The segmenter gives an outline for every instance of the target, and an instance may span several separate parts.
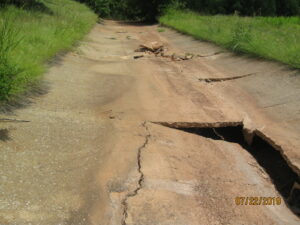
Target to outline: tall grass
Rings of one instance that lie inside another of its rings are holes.
[[[18,32],[14,27],[11,21],[7,18],[5,19],[0,21],[0,101],[3,101],[9,98],[9,94],[13,87],[16,77],[20,72],[17,65],[14,65],[11,61],[11,55],[12,51],[16,48],[20,41],[19,37]]]
[[[80,40],[91,28],[95,24],[97,17],[89,8],[77,2],[70,0],[39,0],[43,7],[26,9],[13,6],[7,6],[0,9],[0,105],[8,101],[13,101],[15,97],[27,91],[40,77],[46,69],[46,62],[53,57],[60,51],[70,49],[76,41]]]
[[[228,16],[219,15],[215,16],[204,16],[193,12],[171,9],[166,11],[166,14],[159,19],[162,24],[172,27],[182,32],[193,36],[196,38],[213,42],[219,45],[237,52],[242,52],[282,62],[296,68],[300,68],[300,17],[250,17]]]

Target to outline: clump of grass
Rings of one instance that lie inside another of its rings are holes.
[[[213,42],[221,46],[238,52],[242,52],[282,62],[296,68],[300,68],[300,17],[250,17],[228,16],[219,15],[213,16],[204,16],[193,12],[170,9],[159,19],[161,24],[174,28],[182,32],[193,36],[196,38]]]
[[[165,29],[163,28],[158,28],[157,31],[160,32],[165,32]]]
[[[33,8],[28,9],[21,7],[21,8],[11,5],[0,8],[0,105],[8,101],[13,101],[19,95],[27,91],[35,84],[46,69],[46,64],[48,60],[55,56],[58,52],[70,49],[76,41],[81,40],[97,21],[97,16],[87,7],[75,1],[69,0],[40,0],[38,4],[43,4],[43,7]]]
[[[252,34],[251,33],[252,29],[250,26],[246,26],[243,24],[239,22],[234,26],[232,28],[232,40],[229,42],[228,47],[235,51],[237,50],[242,51],[246,51],[246,48],[244,47],[245,43],[246,45],[250,43],[251,43],[252,38]]]

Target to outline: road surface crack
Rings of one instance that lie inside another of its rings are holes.
[[[0,118],[0,122],[15,122],[26,123],[31,121],[25,120],[14,119],[6,118]]]
[[[257,74],[258,73],[251,73],[242,75],[238,76],[235,76],[223,78],[201,78],[198,80],[203,81],[207,83],[220,82],[221,82],[233,80],[244,78],[250,76]]]
[[[137,170],[139,174],[139,178],[137,186],[133,191],[128,192],[122,201],[123,211],[122,225],[126,225],[127,224],[126,221],[128,217],[128,199],[137,195],[140,189],[141,190],[142,189],[144,180],[144,174],[142,170],[142,162],[141,164],[142,158],[142,152],[144,148],[148,145],[150,137],[151,137],[149,130],[146,123],[148,122],[144,122],[142,125],[145,129],[147,133],[145,137],[145,140],[143,144],[138,148],[137,157]]]
[[[226,52],[224,51],[217,51],[219,52],[210,53],[212,54],[202,55],[198,54],[197,57],[209,57],[217,55],[224,53]]]

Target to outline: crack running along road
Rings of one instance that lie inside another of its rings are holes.
[[[147,122],[145,121],[142,125],[147,133],[147,134],[145,137],[145,141],[142,146],[139,147],[137,153],[137,170],[140,176],[139,177],[137,184],[137,188],[127,194],[126,195],[124,199],[122,200],[123,212],[123,216],[121,224],[123,225],[127,225],[126,220],[128,216],[127,209],[128,211],[128,198],[135,197],[142,188],[144,180],[144,174],[142,170],[142,151],[145,149],[149,142],[149,140],[151,136],[149,130],[147,126]]]

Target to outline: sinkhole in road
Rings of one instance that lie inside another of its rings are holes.
[[[242,123],[224,124],[214,124],[210,125],[206,124],[197,126],[194,122],[190,128],[187,123],[179,124],[172,124],[160,123],[161,125],[191,133],[215,140],[221,140],[238,144],[241,146],[255,158],[257,162],[265,171],[269,176],[278,192],[282,195],[287,205],[296,215],[300,216],[300,180],[298,175],[294,172],[280,152],[280,151],[276,149],[257,133],[254,133],[253,143],[249,144],[245,141]]]

